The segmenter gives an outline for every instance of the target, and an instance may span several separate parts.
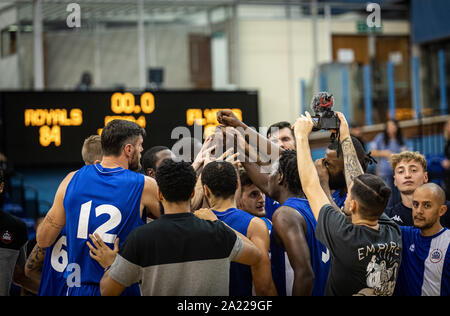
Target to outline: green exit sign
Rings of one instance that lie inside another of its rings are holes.
[[[383,32],[383,26],[379,27],[369,27],[366,21],[357,21],[357,33],[362,34],[369,34],[373,33],[375,34],[379,34]]]

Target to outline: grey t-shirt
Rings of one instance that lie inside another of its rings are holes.
[[[331,252],[331,266],[325,294],[342,296],[359,295],[392,295],[394,290],[399,267],[401,262],[402,244],[400,227],[384,214],[379,218],[379,231],[363,225],[355,225],[348,221],[345,216],[328,204],[323,206],[319,215],[316,236]]]
[[[243,248],[243,241],[229,228],[220,221],[211,222],[199,219],[190,213],[163,215],[158,219],[137,229],[131,233],[120,250],[110,270],[110,277],[126,287],[142,280],[141,291],[142,295],[163,296],[226,296],[229,292],[229,278],[230,262],[238,257]]]

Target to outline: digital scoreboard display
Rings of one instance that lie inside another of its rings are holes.
[[[107,123],[115,119],[125,119],[135,122],[146,130],[147,135],[144,141],[144,150],[156,145],[162,145],[171,148],[176,141],[185,136],[199,138],[212,133],[217,125],[216,114],[220,109],[230,109],[249,126],[258,127],[258,101],[256,92],[242,91],[225,92],[207,91],[159,91],[136,93],[129,92],[99,91],[82,92],[78,91],[68,92],[16,92],[0,92],[0,103],[2,111],[3,131],[2,147],[9,160],[16,166],[24,167],[58,165],[82,165],[81,150],[84,140],[90,135],[99,134]]]

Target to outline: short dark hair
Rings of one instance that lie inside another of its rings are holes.
[[[161,164],[156,171],[156,175],[155,177],[160,191],[165,199],[170,202],[179,202],[188,201],[195,187],[196,181],[196,174],[191,164],[183,161],[177,162],[171,159],[165,159]]]
[[[370,153],[366,153],[364,147],[361,142],[357,137],[351,135],[351,139],[357,155],[359,161],[364,172],[367,170],[368,165],[372,163],[374,161],[372,157],[371,158]],[[342,147],[340,141],[336,139],[334,139],[328,146],[327,148],[331,150],[336,151],[338,158],[342,153]]]
[[[170,150],[168,147],[164,146],[154,146],[147,150],[142,157],[142,166],[144,170],[151,168],[156,169],[157,155],[160,151],[166,150]]]
[[[280,130],[284,128],[288,128],[290,129],[293,136],[294,136],[294,133],[291,128],[291,124],[290,123],[286,121],[281,121],[283,122],[278,122],[273,124],[268,128],[266,136],[267,136],[268,139],[272,133],[277,129]]]
[[[278,172],[282,174],[284,178],[287,183],[289,191],[295,194],[299,194],[303,192],[301,182],[299,177],[297,161],[297,152],[294,150],[286,150],[282,151],[279,160]]]
[[[101,136],[101,143],[104,156],[119,156],[123,148],[130,139],[135,138],[139,136],[145,137],[146,133],[144,129],[137,124],[133,122],[125,120],[120,120],[116,119],[109,122],[103,130]]]
[[[378,219],[384,211],[390,198],[391,190],[380,177],[372,174],[362,174],[354,179],[351,191],[352,197],[358,201],[360,207],[359,209],[361,216],[367,219]]]
[[[207,185],[211,192],[215,197],[220,197],[226,199],[234,195],[237,188],[237,175],[234,167],[231,163],[224,161],[213,161],[205,166],[202,172],[201,176],[201,180],[203,185]]]

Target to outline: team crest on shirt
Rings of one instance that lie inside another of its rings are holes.
[[[442,256],[442,251],[439,249],[435,249],[431,252],[430,257],[430,261],[433,263],[438,263],[442,260],[443,254]]]
[[[5,244],[7,245],[11,243],[13,240],[13,235],[7,230],[5,231],[3,231],[0,235],[0,241]]]

